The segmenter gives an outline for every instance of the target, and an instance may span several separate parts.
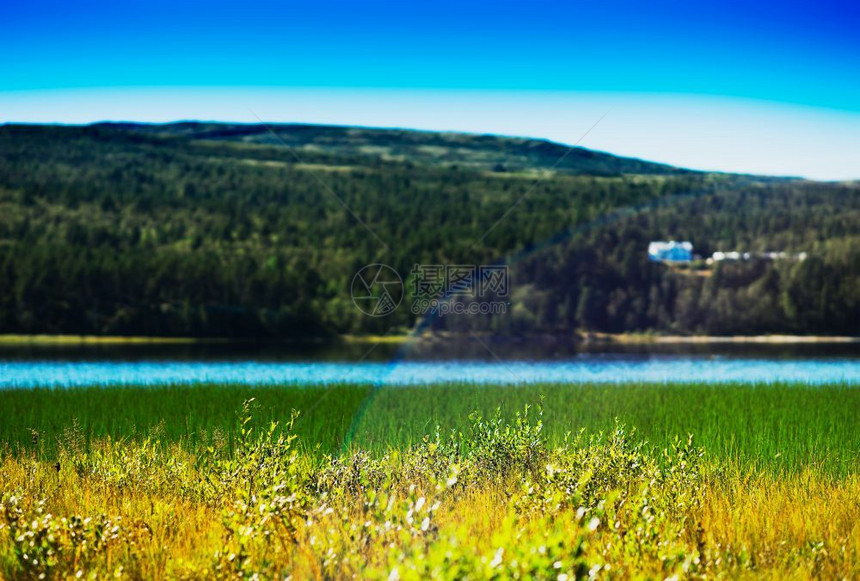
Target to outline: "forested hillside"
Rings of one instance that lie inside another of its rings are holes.
[[[680,197],[624,214],[607,224],[579,229],[551,248],[526,256],[516,265],[511,286],[515,292],[513,316],[495,317],[490,321],[445,319],[434,321],[436,327],[453,324],[515,331],[533,329],[564,331],[575,329],[609,332],[652,331],[673,334],[747,335],[754,334],[822,334],[857,335],[860,322],[860,190],[859,186],[796,182],[792,183],[750,184],[716,193]],[[649,242],[669,237],[694,242],[695,252],[708,257],[715,251],[750,253],[750,259],[707,264],[702,259],[685,268],[649,262],[644,255]],[[768,259],[761,256],[776,252],[785,252],[783,259]]]
[[[494,329],[498,332],[649,331],[692,333],[853,333],[860,310],[860,187],[693,172],[574,148],[568,154],[564,146],[544,142],[486,136],[308,126],[249,126],[187,123],[162,126],[115,124],[84,127],[0,126],[0,333],[68,333],[177,336],[302,338],[408,329],[417,321],[406,307],[385,318],[364,317],[353,305],[348,291],[353,274],[366,263],[383,262],[406,274],[414,264],[477,264],[513,257],[510,308],[506,316],[442,318],[433,322],[434,327]],[[646,249],[650,239],[691,239],[700,254],[718,250],[807,252],[806,261],[724,263],[702,275],[647,262]]]

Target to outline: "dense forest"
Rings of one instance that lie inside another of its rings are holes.
[[[418,319],[407,307],[381,318],[365,317],[353,304],[349,292],[352,275],[367,263],[384,263],[407,275],[415,264],[484,264],[505,261],[511,265],[509,308],[503,316],[445,316],[423,322],[435,329],[482,329],[502,333],[645,332],[734,334],[780,333],[855,334],[860,308],[860,186],[696,172],[541,141],[487,136],[309,126],[275,126],[184,123],[168,125],[104,124],[84,127],[0,126],[0,332],[217,337],[311,338],[346,333],[382,333],[413,328]],[[649,240],[690,239],[701,256],[720,251],[806,253],[806,259],[752,260],[708,265],[699,260],[687,269],[647,261]]]

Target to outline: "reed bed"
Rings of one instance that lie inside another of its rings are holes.
[[[40,434],[40,448],[48,459],[56,451],[57,437],[76,421],[89,440],[109,436],[114,439],[147,437],[155,430],[163,440],[180,443],[188,451],[210,444],[213,438],[235,439],[235,412],[247,398],[256,398],[261,420],[285,422],[296,409],[302,415],[294,428],[305,451],[328,454],[354,449],[377,455],[417,442],[437,425],[456,430],[468,425],[472,410],[488,415],[498,407],[506,420],[527,404],[543,403],[547,440],[554,445],[563,441],[567,433],[607,431],[618,421],[636,428],[637,436],[659,450],[692,433],[712,458],[738,463],[752,470],[798,471],[810,466],[829,474],[844,474],[858,470],[860,389],[850,384],[817,386],[802,384],[620,384],[529,384],[514,386],[459,384],[375,387],[340,384],[326,386],[168,385],[145,387],[99,386],[63,389],[0,390],[0,441],[12,449],[29,447],[34,430]]]
[[[475,579],[674,578],[856,578],[860,573],[860,478],[857,474],[857,393],[855,387],[662,385],[481,387],[465,385],[376,389],[342,385],[326,388],[206,385],[0,392],[0,439],[0,578],[295,578]]]

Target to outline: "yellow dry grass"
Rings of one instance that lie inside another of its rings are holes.
[[[5,578],[102,578],[109,575],[130,578],[237,578],[245,576],[309,578],[556,578],[573,577],[620,578],[718,577],[790,579],[852,579],[860,575],[860,476],[828,477],[812,468],[788,476],[769,473],[746,475],[740,466],[716,466],[700,459],[694,448],[679,447],[661,468],[624,438],[550,450],[527,428],[493,431],[489,447],[445,456],[444,443],[428,441],[414,448],[399,450],[377,461],[360,453],[323,464],[295,452],[289,439],[273,440],[273,432],[239,445],[230,457],[200,463],[211,450],[191,453],[169,443],[96,440],[85,446],[73,434],[64,445],[59,466],[30,453],[4,454],[0,465],[0,574]],[[83,524],[70,525],[75,514]]]

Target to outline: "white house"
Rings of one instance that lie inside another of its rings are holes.
[[[649,260],[663,262],[691,262],[693,246],[689,241],[680,242],[672,241],[654,241],[649,244],[648,251]]]

